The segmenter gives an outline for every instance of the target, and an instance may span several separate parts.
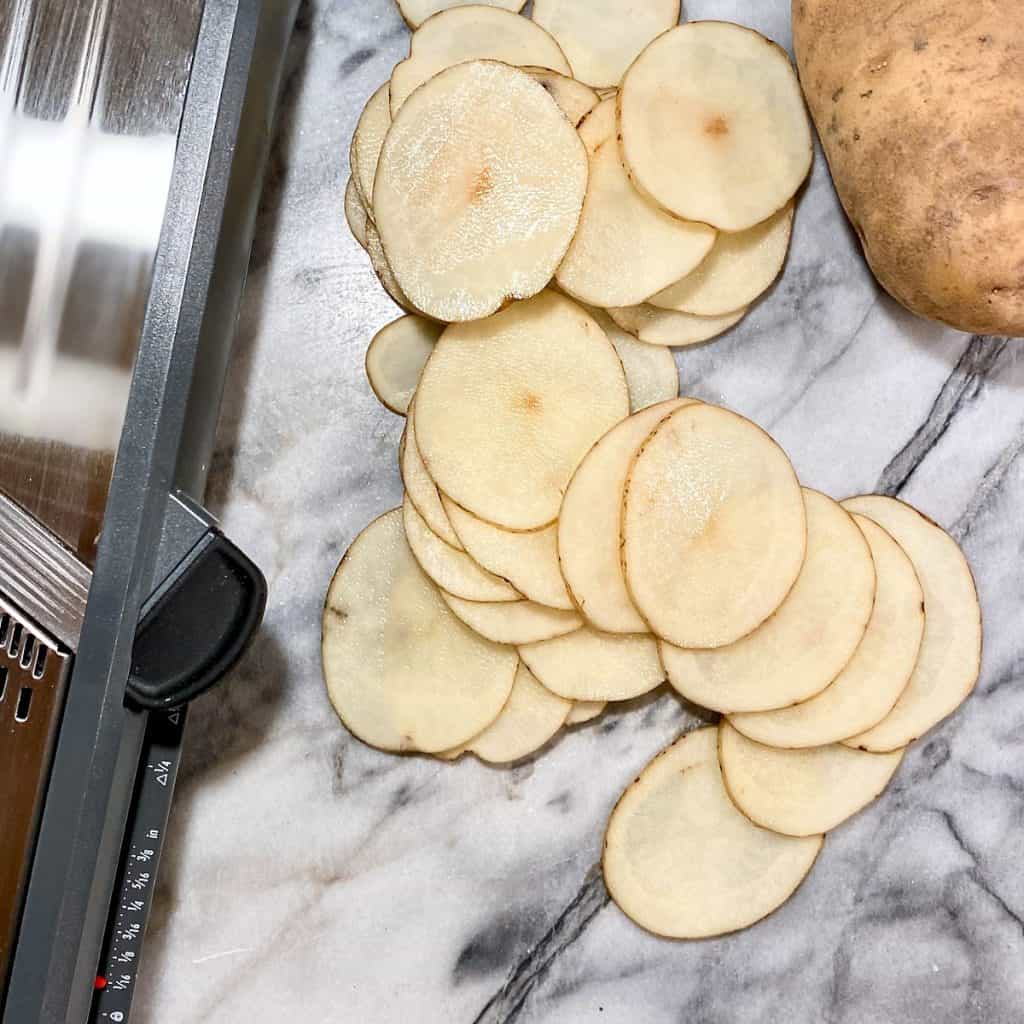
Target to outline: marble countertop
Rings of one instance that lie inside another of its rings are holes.
[[[877,290],[841,213],[820,153],[799,213],[785,276],[739,327],[716,343],[677,353],[684,393],[728,404],[774,432],[806,483],[840,497],[873,489],[903,496],[954,532],[976,571],[986,622],[984,669],[978,690],[961,711],[914,746],[884,798],[830,835],[809,880],[779,912],[742,934],[687,945],[658,940],[635,928],[608,900],[597,865],[604,824],[615,799],[643,765],[692,721],[672,697],[660,692],[564,736],[538,760],[510,770],[389,756],[366,748],[340,727],[324,696],[318,655],[319,611],[330,573],[351,539],[372,517],[401,500],[396,448],[403,422],[379,406],[365,380],[362,355],[373,332],[397,314],[343,223],[348,144],[359,109],[405,51],[408,35],[391,0],[313,0],[304,3],[291,50],[276,138],[220,433],[209,499],[230,533],[263,566],[271,587],[266,624],[251,653],[226,684],[195,704],[137,1000],[139,1024],[498,1022],[778,1022],[1003,1024],[1024,1014],[1024,675],[1021,554],[1024,547],[1024,350],[1013,342],[965,335],[914,319]],[[788,0],[689,0],[687,15],[742,20],[789,45]]]

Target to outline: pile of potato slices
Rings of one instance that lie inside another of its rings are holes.
[[[437,7],[436,3],[402,3],[404,16],[414,28],[408,56],[368,101],[353,136],[345,208],[351,231],[364,248],[383,287],[406,312],[443,324],[481,319],[552,286],[588,306],[604,310],[619,328],[651,346],[680,347],[706,341],[733,327],[777,278],[785,261],[793,225],[795,195],[812,167],[812,137],[797,78],[786,52],[751,29],[725,22],[679,23],[680,5],[674,0],[657,0],[641,5],[619,1],[541,0],[526,19],[504,4]]]
[[[801,105],[790,105],[774,45],[739,27],[706,22],[672,29],[679,8],[652,2],[652,41],[622,32],[629,55],[598,47],[573,2],[535,0],[533,22],[497,5],[451,7],[402,0],[403,14],[416,29],[409,57],[371,101],[354,140],[346,206],[386,289],[412,312],[377,333],[366,355],[367,376],[382,403],[407,419],[398,457],[406,497],[357,536],[332,577],[323,612],[323,668],[330,700],[345,727],[380,750],[509,764],[538,753],[559,733],[667,683],[686,701],[722,715],[720,724],[687,734],[652,761],[620,799],[607,826],[603,869],[610,894],[627,916],[654,933],[681,939],[720,934],[753,924],[784,902],[808,873],[829,831],[880,795],[912,742],[952,712],[974,688],[980,666],[981,618],[973,577],[959,547],[942,529],[899,500],[871,494],[839,503],[801,484],[787,455],[765,431],[731,410],[681,396],[670,345],[666,316],[727,320],[741,288],[746,304],[771,283],[786,255],[795,193],[809,166],[809,138],[780,126],[806,123]],[[627,217],[585,227],[595,179]],[[674,284],[657,281],[645,263],[690,258],[706,242],[706,253]],[[733,134],[749,180],[730,178],[728,162],[700,155]],[[680,309],[617,300],[638,281],[657,284]],[[609,251],[624,225],[659,220],[637,252]],[[587,4],[606,33],[618,3]],[[638,111],[664,101],[655,134]],[[706,142],[693,131],[693,111],[702,126],[722,116]],[[617,167],[594,165],[607,139]],[[527,27],[499,36],[494,26],[509,19]],[[689,153],[667,177],[659,161]],[[517,148],[535,130],[543,146]],[[618,87],[611,104],[594,90]]]

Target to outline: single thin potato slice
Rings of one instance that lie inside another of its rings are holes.
[[[572,707],[572,703],[556,696],[541,685],[520,661],[511,693],[507,702],[495,721],[463,748],[463,752],[471,752],[485,762],[496,764],[507,764],[523,759],[545,746],[561,729]]]
[[[481,5],[453,7],[430,17],[412,34],[409,57],[394,68],[390,82],[390,111],[394,119],[413,91],[443,71],[466,62],[483,60],[498,61],[508,65],[548,68],[572,77],[572,70],[556,41],[540,26],[507,10]],[[510,114],[507,106],[488,111],[497,121]]]
[[[791,202],[781,210],[763,222],[743,232],[734,233],[720,232],[709,254],[693,272],[676,283],[648,299],[653,306],[706,317],[722,316],[747,307],[773,284],[784,266],[792,231],[795,205]]]
[[[367,227],[368,216],[355,184],[354,178],[350,177],[346,187],[344,203],[346,220],[351,233],[355,239],[364,250],[368,248]]]
[[[623,572],[635,606],[657,637],[681,647],[720,647],[742,638],[759,626],[781,605],[797,578],[804,559],[807,532],[803,495],[792,466],[782,449],[757,425],[725,409],[697,403],[676,410],[658,426],[639,452],[627,480],[623,505]]]
[[[412,397],[417,387],[422,369],[445,325],[421,317],[406,315],[383,327],[373,338],[366,352],[365,367],[370,385],[377,397],[389,410],[403,416],[407,414]]]
[[[330,700],[345,726],[362,741],[386,751],[446,751],[475,737],[499,715],[511,691],[518,661],[514,648],[490,643],[472,632],[451,613],[428,578],[421,571],[407,544],[400,510],[395,509],[371,523],[353,543],[335,573],[328,592],[323,615],[322,652],[324,676]]]
[[[566,699],[592,701],[628,700],[653,690],[664,681],[664,672],[658,658],[656,642],[650,636],[612,636],[584,627],[562,637],[536,644],[519,646],[520,656],[543,685]]]
[[[527,73],[545,88],[571,123],[578,128],[586,115],[598,105],[600,98],[596,92],[581,82],[554,71],[543,68],[531,67],[522,67]]]
[[[679,372],[671,352],[665,347],[646,344],[619,327],[604,310],[589,308],[588,310],[612,343],[623,365],[629,394],[631,413],[679,396],[680,388]]]
[[[399,466],[407,497],[424,520],[429,530],[448,545],[461,552],[464,548],[447,515],[437,489],[422,460],[416,438],[415,419],[415,403],[408,409],[406,427],[399,450]]]
[[[354,133],[350,154],[353,174],[360,197],[367,209],[371,208],[375,178],[380,152],[391,123],[389,100],[389,85],[386,81],[370,98],[360,117]]]
[[[721,779],[717,750],[717,729],[712,727],[688,733],[654,759],[621,797],[610,818],[605,838],[603,861],[604,878],[612,899],[635,923],[656,934],[673,938],[703,938],[747,927],[771,913],[790,897],[811,869],[825,837],[798,838],[783,836],[755,825],[734,806]]]
[[[844,508],[870,518],[887,531],[909,556],[922,586],[924,597],[925,624],[919,655],[914,672],[891,712],[876,726],[845,741],[849,745],[872,751],[892,751],[918,738],[954,711],[973,690],[980,671],[982,640],[981,612],[972,572],[959,546],[943,529],[906,504],[890,497],[867,495],[843,501]]]
[[[556,610],[530,601],[492,602],[467,601],[442,592],[442,597],[456,616],[477,633],[494,642],[515,645],[529,644],[546,641],[572,632],[582,626],[582,620],[575,612]]]
[[[588,160],[581,139],[543,86],[518,69],[491,61],[476,61],[445,70],[419,89],[393,123],[382,150],[373,197],[373,214],[389,261],[404,292],[422,312],[449,323],[476,320],[500,310],[511,302],[538,294],[551,281],[575,233],[586,189]],[[514,20],[529,25],[528,20],[508,14]]]
[[[396,278],[384,251],[379,232],[373,220],[367,219],[366,225],[367,245],[366,250],[370,260],[373,270],[381,285],[393,301],[406,312],[415,314],[419,312],[402,289]]]
[[[829,497],[804,488],[807,529],[806,555],[795,584],[777,610],[757,629],[731,645],[707,650],[686,650],[663,643],[660,653],[671,684],[691,702],[722,712],[783,708],[821,693],[843,670],[863,640],[872,612],[876,588],[876,573],[869,544],[851,516]],[[771,543],[769,533],[761,541]]]
[[[552,523],[557,517],[562,495],[574,470],[594,442],[629,412],[629,397],[622,365],[607,336],[584,310],[562,295],[549,291],[478,323],[452,325],[443,333],[423,372],[415,404],[417,441],[428,471],[440,490],[478,517],[511,530],[534,530]]]
[[[918,658],[925,621],[922,589],[910,560],[902,549],[880,526],[860,515],[853,516],[870,545],[877,576],[875,601],[865,634],[849,663],[827,688],[811,699],[780,710],[732,715],[730,719],[735,728],[756,741],[780,748],[818,747],[837,742],[875,726],[888,714],[907,685]]]
[[[507,580],[529,600],[553,609],[572,611],[575,607],[568,592],[559,567],[556,524],[535,531],[519,532],[502,529],[469,513],[446,496],[441,495],[443,508],[458,538],[474,560],[491,572]]]
[[[607,701],[575,701],[565,721],[565,726],[574,726],[589,722],[601,715],[607,706]]]
[[[691,403],[689,399],[674,399],[642,410],[616,425],[593,446],[574,473],[564,496],[558,522],[558,555],[562,573],[575,604],[594,627],[608,633],[630,634],[647,632],[647,625],[634,607],[623,575],[620,547],[620,536],[623,493],[630,468],[638,450],[658,425],[677,408]]]
[[[719,731],[719,760],[725,786],[736,807],[754,823],[783,835],[799,837],[816,836],[832,829],[865,807],[882,793],[899,766],[904,754],[903,749],[888,753],[870,753],[835,744],[810,749],[782,750],[756,743],[723,721]]]
[[[608,309],[609,315],[620,327],[647,344],[674,347],[684,347],[704,342],[721,335],[740,321],[746,314],[746,308],[720,317],[703,317],[659,308],[647,303]]]
[[[521,12],[527,0],[397,0],[398,6],[405,21],[413,29],[417,28],[430,17],[443,11],[457,7],[474,4],[499,8],[515,13]]]
[[[451,594],[468,600],[493,602],[520,601],[523,597],[505,581],[487,572],[474,562],[467,554],[448,545],[431,531],[406,494],[403,504],[403,520],[409,545],[422,569],[438,587]]]
[[[535,0],[532,15],[534,21],[545,28],[558,42],[572,66],[575,77],[593,87],[617,86],[629,66],[652,40],[678,23],[681,9],[680,0]]]
[[[750,28],[724,22],[707,21],[688,23],[665,33],[648,46],[624,76],[618,98],[623,159],[637,188],[678,217],[705,222],[724,231],[743,231],[773,215],[793,197],[809,172],[813,155],[811,131],[798,79],[785,51]]]
[[[606,100],[588,115],[579,131],[589,152],[589,181],[577,231],[555,276],[562,290],[594,306],[615,307],[634,305],[696,269],[715,244],[716,231],[706,225],[684,221],[669,215],[640,194],[631,184],[620,159],[614,118],[615,100]],[[586,125],[594,119],[610,121],[609,129],[594,146],[587,142]],[[602,107],[610,115],[602,118]]]

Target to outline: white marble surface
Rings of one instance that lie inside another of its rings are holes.
[[[342,223],[348,142],[358,110],[403,52],[408,36],[390,0],[312,0],[301,11],[224,415],[210,500],[231,533],[262,564],[272,588],[266,625],[252,653],[225,686],[197,702],[137,1002],[139,1024],[250,1022],[567,1022],[1011,1022],[1024,1017],[1024,708],[1020,558],[1024,541],[1024,361],[1018,344],[966,336],[915,320],[878,292],[843,221],[821,157],[799,210],[791,260],[780,283],[739,328],[719,342],[677,355],[685,391],[729,404],[774,431],[806,482],[838,496],[879,488],[909,498],[962,539],[977,576],[987,622],[984,670],[978,692],[963,709],[914,747],[885,798],[831,835],[809,881],[779,913],[742,934],[689,945],[656,940],[631,925],[608,901],[595,870],[604,822],[616,797],[644,763],[691,721],[673,698],[660,694],[567,735],[537,761],[511,770],[386,756],[362,746],[339,726],[324,697],[318,659],[319,608],[333,566],[358,529],[401,497],[395,454],[402,423],[377,404],[363,376],[362,355],[372,332],[396,314]],[[690,0],[689,15],[744,20],[788,44],[788,0]]]

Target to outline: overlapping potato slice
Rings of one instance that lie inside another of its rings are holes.
[[[345,726],[364,742],[388,751],[444,751],[476,736],[499,715],[511,691],[518,660],[514,649],[486,641],[466,627],[451,613],[428,578],[421,571],[407,543],[400,510],[393,510],[371,523],[353,543],[336,571],[328,592],[323,615],[323,668],[330,700]]]
[[[367,224],[368,216],[355,184],[354,178],[350,177],[346,186],[344,203],[346,220],[352,234],[355,239],[365,251],[368,247]]]
[[[492,61],[475,61],[444,70],[419,89],[395,119],[382,148],[373,194],[373,214],[390,266],[408,299],[427,315],[448,322],[476,320],[497,312],[513,300],[536,295],[550,282],[575,233],[586,189],[588,160],[581,139],[544,87],[520,70]]]
[[[588,307],[588,311],[605,333],[614,346],[623,366],[629,394],[631,412],[635,412],[652,405],[678,397],[680,390],[679,372],[672,354],[667,348],[648,344],[643,342],[618,326],[605,311]]]
[[[782,603],[800,572],[806,548],[806,519],[801,488],[787,456],[768,435],[751,422],[722,408],[696,403],[678,409],[663,420],[638,453],[625,485],[622,526],[624,575],[634,605],[655,635],[679,647],[720,647],[744,637],[764,622]]]
[[[871,751],[892,751],[918,738],[956,709],[974,688],[980,671],[982,639],[981,614],[974,580],[969,566],[957,543],[940,527],[908,505],[891,497],[868,495],[843,501],[844,508],[874,520],[894,538],[911,560],[923,590],[925,618],[924,631],[916,667],[892,710],[878,725],[844,742]]]
[[[785,51],[750,28],[723,22],[704,21],[685,24],[666,32],[647,47],[625,74],[618,97],[623,158],[636,187],[679,218],[704,222],[724,231],[743,231],[765,220],[788,203],[809,173],[813,155],[811,130],[797,76]]]
[[[655,934],[675,938],[701,938],[730,932],[750,925],[771,913],[787,900],[808,873],[822,845],[823,835],[801,838],[784,836],[757,826],[737,810],[726,791],[719,768],[716,728],[703,728],[684,736],[652,761],[619,800],[611,816],[606,834],[603,859],[604,879],[614,902],[636,923]]]
[[[575,77],[595,87],[616,87],[629,66],[649,43],[679,21],[681,5],[679,0],[543,0],[535,0],[532,15],[534,21],[545,28],[558,42],[572,66]]]
[[[588,151],[589,180],[577,231],[555,276],[560,288],[582,301],[602,308],[635,305],[696,269],[715,244],[716,231],[704,224],[689,222],[673,217],[641,195],[630,182],[619,155],[614,100],[608,98],[587,115],[579,129]]]
[[[396,0],[403,17],[409,26],[414,29],[434,15],[446,10],[461,6],[480,5],[504,9],[516,14],[526,5],[526,0]]]
[[[580,725],[591,721],[601,715],[607,706],[607,701],[575,701],[565,721],[566,726]]]
[[[406,495],[431,531],[448,545],[460,551],[464,548],[448,517],[440,495],[422,460],[416,436],[415,419],[415,403],[407,411],[407,420],[399,450],[399,466]]]
[[[476,632],[494,642],[512,645],[522,645],[543,642],[572,632],[582,626],[582,620],[575,612],[558,610],[529,601],[488,602],[468,601],[442,592],[442,597],[457,617]]]
[[[497,61],[514,66],[543,67],[571,76],[572,70],[557,42],[540,26],[509,11],[483,5],[469,5],[450,8],[426,19],[412,35],[409,57],[394,68],[390,82],[390,111],[394,119],[413,91],[443,71],[463,63],[482,60]]]
[[[354,133],[350,153],[353,177],[360,197],[367,210],[372,209],[374,182],[381,149],[391,124],[389,101],[389,86],[386,81],[370,98],[361,115]]]
[[[608,309],[609,316],[623,329],[647,344],[674,347],[685,347],[707,341],[720,335],[734,326],[746,315],[747,310],[743,309],[718,317],[704,317],[660,308],[647,303],[638,305]]]
[[[732,644],[714,649],[688,650],[663,643],[660,654],[672,685],[687,699],[699,705],[726,712],[783,708],[821,693],[841,673],[865,637],[875,599],[876,573],[869,544],[851,516],[829,497],[804,488],[807,523],[806,556],[792,589],[772,615],[757,629]]]
[[[922,589],[909,558],[885,530],[864,516],[853,515],[870,546],[876,570],[877,583],[874,606],[863,639],[848,664],[825,690],[811,699],[780,710],[732,715],[729,719],[738,730],[756,741],[783,748],[822,746],[840,741],[875,726],[888,714],[907,685],[918,658],[925,621]]]
[[[549,69],[525,66],[521,68],[545,88],[571,123],[578,128],[583,120],[600,102],[600,98],[594,90],[577,80]]]
[[[443,492],[478,517],[510,530],[535,530],[555,521],[564,489],[583,456],[604,432],[628,414],[629,398],[621,362],[606,335],[584,310],[567,298],[549,291],[477,323],[452,325],[444,332],[423,372],[415,406],[417,442],[429,474]]]
[[[747,307],[770,287],[781,272],[787,255],[794,217],[794,206],[792,202],[762,223],[745,231],[736,233],[719,232],[714,245],[707,256],[692,273],[647,300],[653,306],[704,317],[722,317]]]
[[[806,749],[779,749],[754,742],[723,721],[719,734],[719,759],[725,787],[736,807],[756,824],[787,836],[814,836],[832,829],[862,809],[881,794],[898,768],[904,754],[903,748],[890,753],[871,753],[836,744]]]
[[[443,329],[443,325],[422,317],[407,314],[382,328],[373,338],[365,356],[365,369],[371,387],[379,400],[390,410],[399,415],[406,415],[418,384],[422,369]]]

